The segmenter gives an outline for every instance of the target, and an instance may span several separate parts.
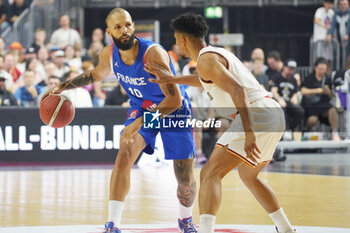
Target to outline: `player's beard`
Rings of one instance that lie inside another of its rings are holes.
[[[133,47],[134,43],[134,41],[135,37],[134,32],[130,37],[129,41],[125,43],[121,41],[120,37],[119,39],[115,38],[112,34],[112,38],[117,48],[124,51],[127,50],[128,50]]]

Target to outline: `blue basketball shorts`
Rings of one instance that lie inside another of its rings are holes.
[[[160,133],[163,144],[165,156],[165,159],[169,160],[188,159],[195,158],[195,149],[193,135],[193,129],[191,126],[187,127],[169,127],[169,125],[177,125],[181,121],[187,121],[188,116],[193,117],[192,113],[192,109],[188,99],[183,98],[183,106],[168,116],[162,119],[166,122],[164,127],[162,123],[159,129],[149,129],[142,126],[138,132],[144,139],[146,145],[143,151],[148,154],[153,154],[154,152],[155,142],[157,134]],[[146,110],[137,105],[131,105],[128,111],[128,118],[125,123],[125,127],[129,125],[136,119],[141,116],[143,117],[144,113]]]

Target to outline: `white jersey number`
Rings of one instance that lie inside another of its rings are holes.
[[[137,89],[134,89],[130,88],[128,89],[131,93],[131,94],[139,98],[142,98],[143,96],[141,92]]]

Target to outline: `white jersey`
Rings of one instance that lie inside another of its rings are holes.
[[[208,46],[201,49],[199,53],[198,59],[202,54],[210,52],[219,54],[224,57],[227,63],[227,67],[228,71],[232,74],[236,82],[238,82],[245,90],[250,103],[263,98],[267,96],[273,96],[263,88],[261,86],[256,79],[252,74],[233,53],[230,52],[225,49],[211,46]],[[217,112],[224,117],[229,117],[233,114],[237,112],[234,104],[230,94],[223,90],[214,83],[210,82],[207,82],[200,78],[200,80],[212,103],[212,106],[216,108]]]

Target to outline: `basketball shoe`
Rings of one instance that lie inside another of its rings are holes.
[[[287,232],[285,233],[297,233],[297,231],[295,229]],[[280,232],[279,232],[277,227],[275,227],[277,232],[278,233],[282,233]]]
[[[114,222],[107,222],[105,225],[105,229],[104,233],[121,233],[121,231],[117,228],[114,226]]]
[[[197,231],[192,221],[192,217],[188,217],[190,218],[181,219],[183,220],[178,219],[178,223],[179,231],[183,233],[196,233]]]

